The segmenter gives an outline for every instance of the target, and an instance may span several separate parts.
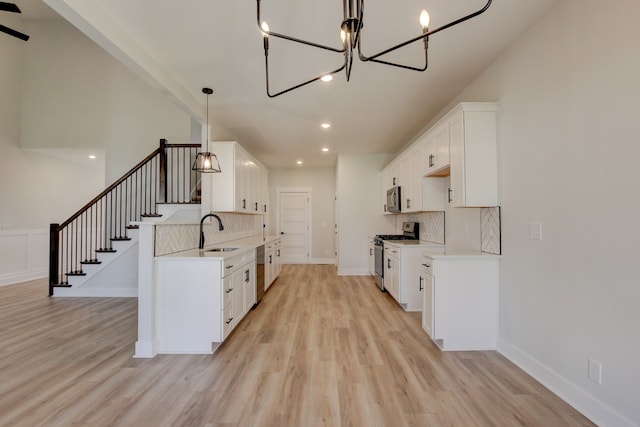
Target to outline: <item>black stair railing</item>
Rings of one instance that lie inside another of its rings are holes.
[[[111,242],[119,240],[129,240],[128,230],[138,227],[130,224],[145,217],[158,217],[157,203],[200,203],[200,178],[191,168],[201,144],[169,144],[162,138],[159,148],[155,150],[122,177],[112,184],[63,223],[50,225],[49,292],[50,297],[55,287],[69,287],[68,277],[85,275],[82,266],[88,264],[100,264],[98,254],[104,252],[115,252]]]

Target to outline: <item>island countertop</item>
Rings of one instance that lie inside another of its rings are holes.
[[[212,259],[221,260],[239,255],[247,251],[252,250],[262,245],[269,245],[282,237],[275,235],[276,236],[255,237],[251,237],[208,245],[201,249],[196,248],[177,252],[156,257],[156,259],[187,259],[196,260],[194,259],[208,260]],[[212,251],[218,248],[235,248],[234,250],[224,251]]]

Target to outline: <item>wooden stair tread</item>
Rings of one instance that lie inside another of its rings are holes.
[[[86,261],[81,261],[81,264],[92,265],[102,264],[101,263],[101,261],[97,260],[84,260]]]
[[[141,217],[162,217],[162,214],[155,213],[152,213],[148,214],[141,214]]]
[[[114,249],[109,249],[106,248],[102,249],[98,249],[94,252],[99,253],[111,253],[118,252]]]
[[[129,237],[113,237],[109,239],[112,241],[128,241],[133,240]]]

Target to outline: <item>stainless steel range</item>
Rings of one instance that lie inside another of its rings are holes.
[[[383,262],[384,256],[384,240],[419,240],[419,222],[403,222],[403,234],[399,235],[376,235],[374,238],[375,254],[374,252],[375,260],[375,274],[374,279],[376,283],[382,291],[385,291],[384,282],[384,266]]]

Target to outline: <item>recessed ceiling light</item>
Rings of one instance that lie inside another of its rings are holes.
[[[299,160],[296,162],[298,165],[302,165],[303,163],[303,161]]]
[[[322,77],[321,80],[325,82],[329,82],[333,80],[333,76],[331,75],[326,75]]]
[[[323,152],[328,152],[329,150],[330,149],[325,147],[323,148],[322,149]]]
[[[89,155],[88,158],[91,159],[95,159],[98,158],[94,155]]]
[[[322,128],[327,129],[331,127],[332,126],[328,123],[325,123],[321,124],[321,126]]]

